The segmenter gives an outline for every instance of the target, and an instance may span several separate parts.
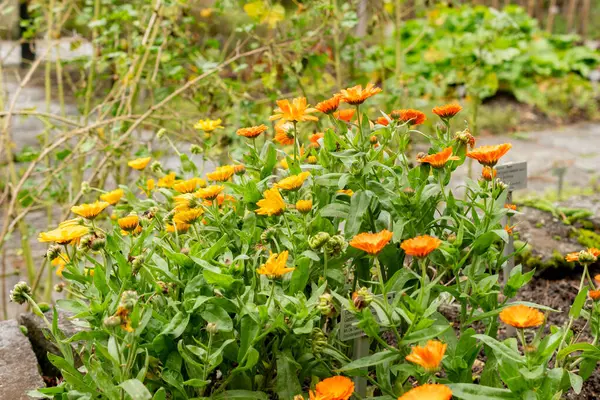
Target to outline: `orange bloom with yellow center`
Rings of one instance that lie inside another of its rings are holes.
[[[484,166],[482,172],[482,178],[487,181],[490,181],[494,179],[497,175],[497,171],[495,168],[487,166]]]
[[[249,127],[238,129],[236,133],[238,136],[242,136],[248,138],[253,139],[257,137],[264,132],[268,130],[267,126],[263,124],[260,124],[262,125]]]
[[[181,181],[173,184],[173,189],[180,193],[191,193],[195,191],[197,187],[206,186],[206,182],[200,178],[192,178],[190,179]]]
[[[364,251],[372,255],[378,254],[390,241],[393,235],[393,233],[385,229],[381,231],[376,233],[361,233],[355,236],[348,244],[353,247]]]
[[[292,102],[286,99],[284,100],[279,100],[276,102],[278,107],[274,110],[274,114],[269,118],[271,121],[278,120],[293,122],[316,121],[318,120],[318,118],[309,114],[316,112],[317,108],[310,108],[305,97],[299,97],[292,100]]]
[[[452,393],[451,389],[447,386],[440,384],[425,384],[414,388],[404,394],[397,399],[400,400],[450,400],[452,397]]]
[[[193,208],[184,211],[176,212],[173,216],[173,222],[187,224],[191,224],[197,221],[204,212],[201,208]]]
[[[405,240],[401,243],[401,247],[407,255],[418,257],[425,257],[440,246],[441,240],[437,238],[426,235],[422,235],[414,238]]]
[[[441,106],[435,107],[432,109],[433,113],[439,116],[440,118],[445,119],[449,119],[453,117],[457,114],[462,110],[462,108],[459,104],[455,103],[451,103],[453,104],[448,104]]]
[[[590,290],[588,293],[589,297],[593,300],[595,301],[600,300],[600,290]]]
[[[517,328],[528,328],[537,327],[543,324],[545,319],[544,314],[538,310],[534,308],[523,305],[516,305],[508,307],[501,311],[499,317],[504,323]]]
[[[410,354],[405,359],[421,366],[427,371],[432,372],[439,370],[444,355],[448,345],[436,340],[429,340],[425,346],[414,346]]]
[[[315,388],[315,392],[311,392],[311,399],[315,398],[325,400],[348,400],[354,392],[354,384],[352,380],[343,376],[332,376],[334,377],[327,378],[318,383]]]
[[[278,254],[276,253],[271,253],[267,261],[258,268],[257,271],[258,274],[265,275],[271,279],[280,277],[287,273],[291,272],[295,270],[295,268],[290,268],[286,267],[287,259],[288,261],[289,251],[284,251]]]
[[[100,196],[100,200],[104,201],[112,205],[116,204],[123,196],[125,192],[121,189],[118,189],[105,193]]]
[[[420,125],[426,121],[426,115],[422,112],[418,110],[412,109],[404,109],[400,110],[395,110],[389,115],[393,118],[398,119],[410,125]]]
[[[205,200],[214,200],[225,188],[224,186],[216,185],[212,185],[205,188],[203,188],[195,192],[195,196],[201,198]]]
[[[349,196],[351,197],[353,194],[354,193],[352,189],[339,189],[336,193]]]
[[[128,162],[128,166],[129,166],[134,169],[138,170],[142,170],[148,165],[151,160],[151,157],[146,157],[144,158],[139,158]]]
[[[456,156],[452,156],[452,151],[453,151],[452,147],[448,147],[440,152],[433,154],[428,155],[417,160],[422,163],[426,163],[430,164],[433,168],[443,168],[449,160],[459,160],[460,158]]]
[[[321,112],[326,114],[330,114],[334,112],[338,109],[339,105],[341,99],[339,94],[336,94],[331,98],[323,101],[319,103],[314,108]]]
[[[381,116],[377,118],[375,122],[380,125],[387,126],[389,125],[389,121],[386,117],[382,116]]]
[[[290,191],[296,190],[300,188],[308,177],[310,176],[310,172],[303,172],[297,175],[292,175],[285,178],[280,181],[273,186],[279,189]]]
[[[263,215],[272,216],[281,214],[285,210],[286,206],[284,201],[278,189],[277,188],[273,188],[265,191],[263,195],[264,198],[260,200],[256,203],[259,208],[255,212],[259,215]]]
[[[319,148],[320,147],[319,140],[323,138],[324,138],[324,133],[320,132],[313,134],[309,137],[309,141],[310,141],[312,147],[317,148]]]
[[[121,229],[127,232],[130,232],[135,230],[139,225],[139,218],[137,215],[133,214],[134,215],[129,215],[125,217],[121,218],[118,219],[118,224]]]
[[[298,200],[296,204],[296,209],[301,213],[305,214],[311,211],[313,204],[312,200]]]
[[[579,258],[580,252],[571,252],[573,253],[569,253],[565,256],[565,260],[568,262],[578,262],[579,260]]]
[[[140,225],[138,225],[135,229],[131,231],[121,230],[121,235],[124,236],[131,234],[135,236],[140,234],[143,230],[142,226]]]
[[[43,232],[39,234],[38,239],[41,242],[55,242],[62,245],[70,243],[80,238],[89,232],[89,228],[79,225],[67,225],[69,226],[60,227],[53,230],[47,232]]]
[[[504,228],[504,230],[508,233],[506,234],[511,235],[515,232],[514,231],[515,226],[510,226],[507,224]]]
[[[215,200],[216,200],[217,205],[221,206],[223,205],[225,201],[231,202],[235,202],[236,200],[234,196],[227,194],[228,195],[220,194],[219,194]],[[203,204],[208,207],[208,206],[212,205],[212,202],[206,201]]]
[[[368,83],[363,90],[362,85],[357,85],[353,87],[341,90],[340,93],[341,100],[347,104],[356,105],[362,104],[367,99],[381,92],[382,90],[381,88],[375,87],[372,83]]]
[[[481,164],[486,166],[493,167],[497,164],[501,157],[505,155],[512,147],[512,144],[508,143],[503,143],[505,144],[495,145],[481,146],[467,153],[467,156],[478,161]]]
[[[176,173],[172,172],[157,180],[157,185],[158,187],[167,188],[172,188],[175,183],[176,177]]]
[[[82,204],[77,206],[73,206],[71,209],[72,212],[80,216],[91,220],[95,218],[105,209],[110,205],[108,202],[102,201],[98,201],[88,204]]]
[[[356,110],[352,109],[343,109],[345,110],[340,110],[336,111],[333,115],[336,119],[347,122],[350,122],[354,116]]]
[[[514,204],[510,204],[508,203],[504,205],[504,208],[514,211],[518,210],[517,209],[517,206]]]
[[[233,166],[229,165],[228,165],[217,167],[216,170],[210,173],[207,173],[206,176],[209,180],[217,181],[221,182],[226,181],[232,177],[235,172],[235,170]]]
[[[278,123],[275,127],[275,135],[274,139],[281,145],[290,145],[294,143],[295,138],[293,130],[293,125],[289,123]]]

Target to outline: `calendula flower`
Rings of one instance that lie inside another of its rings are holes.
[[[441,240],[427,235],[423,235],[410,239],[405,240],[401,243],[401,247],[407,255],[418,257],[425,257],[440,246]]]
[[[333,113],[334,118],[338,119],[339,120],[347,122],[350,122],[354,116],[356,110],[352,109],[342,109],[344,110],[339,110]]]
[[[292,100],[292,102],[286,99],[284,100],[279,100],[276,102],[278,107],[274,110],[274,114],[269,118],[271,121],[276,120],[280,120],[286,122],[318,121],[316,116],[308,115],[317,111],[315,108],[310,108],[305,97],[299,97]]]
[[[143,230],[142,226],[141,225],[137,225],[137,227],[131,231],[121,230],[121,235],[124,236],[131,234],[135,236],[139,235]]]
[[[381,116],[376,119],[375,123],[380,125],[387,126],[389,125],[389,121],[386,117],[382,116]]]
[[[133,231],[138,227],[139,223],[139,218],[137,215],[133,214],[122,218],[119,218],[117,222],[118,222],[119,227],[123,230],[129,232]]]
[[[310,175],[310,172],[303,172],[297,175],[292,175],[285,178],[280,181],[273,186],[283,190],[291,191],[299,189]]]
[[[280,164],[281,168],[285,170],[289,169],[289,164],[288,166],[287,159],[285,158],[281,160],[279,164]]]
[[[323,399],[340,400],[348,400],[354,392],[354,384],[352,380],[343,376],[334,376],[323,380],[316,385],[315,395],[319,396]]]
[[[312,200],[300,200],[296,202],[296,209],[301,213],[305,214],[311,211],[313,204]]]
[[[376,94],[380,93],[382,89],[374,86],[372,83],[368,83],[363,90],[362,85],[358,85],[350,88],[344,89],[340,91],[340,96],[342,101],[348,104],[355,105],[361,104],[366,100]]]
[[[311,147],[315,148],[319,148],[320,147],[319,140],[323,138],[324,137],[324,133],[322,132],[317,132],[319,133],[312,134],[309,138],[310,144],[311,142]]]
[[[513,144],[507,143],[503,143],[505,144],[495,145],[481,146],[467,153],[467,156],[478,161],[481,164],[486,166],[493,167],[498,163],[499,159],[507,153],[511,148]]]
[[[435,107],[432,109],[433,113],[439,116],[440,118],[445,119],[449,119],[453,117],[462,110],[462,108],[459,104],[455,103],[451,103],[453,104],[448,104],[441,106]]]
[[[264,198],[260,200],[256,203],[259,208],[255,212],[259,215],[263,215],[272,216],[281,214],[285,210],[286,206],[284,201],[278,189],[277,188],[273,188],[265,191],[263,195]]]
[[[588,293],[589,297],[593,300],[596,301],[600,300],[600,290],[590,290]]]
[[[482,178],[487,181],[492,181],[497,175],[497,171],[495,168],[487,166],[484,166],[482,172]]]
[[[545,318],[543,313],[534,308],[523,305],[517,305],[508,307],[501,311],[499,317],[504,323],[517,328],[530,328],[537,327],[543,324]]]
[[[417,161],[430,164],[433,168],[443,168],[449,160],[459,160],[460,158],[456,156],[452,156],[452,151],[453,151],[452,147],[448,147],[440,152],[433,154],[428,155],[418,159]]]
[[[198,186],[200,186],[199,184],[202,180],[199,178],[192,178],[187,180],[183,180],[173,184],[173,189],[178,192],[181,193],[191,193],[195,191]]]
[[[223,182],[228,180],[232,177],[235,172],[234,167],[230,165],[223,166],[217,167],[215,171],[206,174],[206,176],[209,180]]]
[[[195,192],[196,196],[205,200],[213,200],[226,188],[223,186],[216,185],[212,185],[205,188],[203,188]]]
[[[579,262],[585,264],[594,263],[600,255],[600,250],[593,248],[589,248],[586,250],[582,250],[578,252],[568,253],[565,258],[567,262]]]
[[[257,137],[262,133],[268,130],[268,128],[266,125],[262,124],[263,125],[249,127],[238,129],[236,133],[238,136],[242,136],[248,138],[253,139]]]
[[[39,234],[38,239],[41,242],[55,242],[59,244],[67,244],[72,242],[78,239],[87,234],[89,230],[87,227],[79,225],[67,225],[69,226],[60,227],[53,230],[47,232],[43,232]]]
[[[230,195],[219,194],[216,199],[215,199],[218,206],[222,206],[223,205],[225,201],[231,202],[235,202],[236,201],[235,197],[234,197]],[[203,204],[206,206],[210,206],[213,202],[205,201]]]
[[[221,125],[222,121],[221,119],[212,120],[208,119],[203,120],[199,119],[194,126],[195,129],[204,131],[204,132],[208,133],[213,131],[217,129],[223,129],[225,128]]]
[[[276,253],[271,253],[267,261],[258,268],[257,271],[258,274],[265,275],[271,279],[280,277],[285,274],[291,272],[295,270],[295,268],[290,268],[286,267],[287,260],[289,255],[288,251],[284,251],[278,254]]]
[[[504,208],[514,211],[518,210],[517,209],[517,206],[514,204],[508,204],[508,203],[504,205]]]
[[[191,225],[186,223],[180,222],[175,222],[174,220],[174,225],[167,225],[166,227],[166,231],[172,233],[176,231],[178,232],[176,233],[184,233],[188,231],[191,226]]]
[[[87,219],[91,220],[95,218],[105,209],[110,205],[108,202],[102,201],[98,201],[88,204],[82,204],[77,206],[73,206],[71,209],[72,212],[78,215]]]
[[[213,9],[211,8],[204,8],[200,10],[200,16],[204,18],[208,18],[212,15]]]
[[[451,389],[447,386],[440,384],[425,384],[414,388],[404,394],[397,399],[400,400],[450,400],[452,397],[452,393]]]
[[[138,170],[142,170],[148,165],[151,160],[151,157],[146,157],[142,158],[138,158],[134,160],[132,160],[128,162],[128,166],[134,169]]]
[[[115,189],[117,190],[110,191],[105,193],[100,196],[100,200],[104,201],[112,205],[116,204],[123,196],[125,192],[121,189]]]
[[[173,216],[173,222],[178,223],[188,224],[192,224],[197,221],[204,212],[202,208],[193,208],[188,210],[177,212]]]
[[[53,260],[52,259],[51,265],[57,267],[57,268],[55,272],[57,276],[62,277],[62,273],[66,265],[69,261],[69,258],[67,254],[61,253],[58,257]]]
[[[158,187],[167,188],[172,188],[175,183],[176,179],[176,173],[172,172],[168,174],[159,179],[158,180],[157,185]]]
[[[241,164],[235,164],[237,165],[233,165],[235,175],[241,175],[245,174],[246,170],[246,169],[245,165]]]
[[[317,164],[318,160],[316,156],[312,155],[311,155],[309,156],[308,156],[306,161],[307,161],[308,164]]]
[[[448,345],[436,340],[429,340],[425,346],[414,346],[410,354],[405,359],[421,366],[428,372],[433,372],[440,369],[441,362],[446,350],[447,346]]]
[[[512,226],[506,225],[504,228],[504,229],[507,233],[508,235],[512,235],[515,227],[514,225]]]
[[[352,189],[339,189],[336,193],[349,196],[351,197],[353,194],[354,193]]]
[[[388,244],[392,237],[393,233],[385,229],[381,231],[376,233],[361,233],[353,237],[353,239],[349,242],[350,246],[364,251],[372,255],[376,255]]]
[[[427,116],[422,112],[418,110],[412,109],[403,109],[401,110],[395,110],[389,115],[393,118],[398,119],[410,125],[419,125],[425,122]]]
[[[323,101],[319,103],[315,106],[316,109],[321,112],[326,114],[330,114],[334,112],[338,109],[340,101],[340,96],[341,95],[337,94],[331,98]]]
[[[278,123],[275,127],[275,135],[274,139],[282,145],[289,145],[293,144],[295,139],[293,127],[292,123]]]

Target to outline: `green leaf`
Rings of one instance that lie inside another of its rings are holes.
[[[575,319],[579,318],[582,309],[585,303],[587,295],[588,289],[586,285],[579,293],[578,293],[569,311],[569,316]]]
[[[241,320],[240,335],[240,341],[237,360],[239,364],[241,363],[247,352],[258,335],[259,330],[259,326],[257,322],[249,315],[244,315]]]
[[[230,275],[215,272],[211,270],[205,269],[202,273],[207,283],[218,286],[227,290],[231,289],[232,286],[237,282],[241,284],[241,281],[237,280]]]
[[[261,169],[260,178],[261,180],[266,178],[271,175],[274,167],[277,161],[277,154],[276,150],[274,146],[271,142],[267,142],[265,146],[267,151],[263,148],[260,156],[262,160],[265,160],[263,168]]]
[[[244,400],[254,400],[252,399],[261,400],[269,400],[268,396],[263,392],[254,391],[238,390],[230,390],[219,394],[211,396],[211,400],[237,400],[235,399]],[[301,392],[299,391],[297,394]]]
[[[180,311],[171,319],[169,323],[159,335],[168,335],[174,339],[180,336],[185,330],[189,322],[190,314],[184,313]]]
[[[473,337],[481,341],[488,346],[493,350],[495,355],[500,359],[505,358],[515,362],[519,364],[525,364],[525,358],[515,350],[489,336],[481,334],[473,335]]]
[[[147,389],[142,382],[136,379],[131,379],[121,383],[119,386],[121,387],[131,396],[132,400],[150,400],[152,397],[151,393]]]
[[[291,399],[302,391],[298,378],[297,372],[300,366],[296,363],[290,355],[286,353],[278,353],[276,363],[277,369],[277,373],[275,385],[275,389],[280,399]]]
[[[372,193],[360,190],[355,193],[352,197],[344,232],[346,237],[353,237],[358,233],[361,227],[363,218],[367,212],[372,198]]]
[[[451,383],[446,385],[449,386],[452,391],[453,398],[465,400],[519,400],[518,396],[513,394],[510,390],[490,387],[476,384],[458,383]]]
[[[212,323],[216,324],[218,330],[225,332],[231,332],[233,329],[233,323],[231,318],[226,311],[222,308],[214,304],[208,304],[204,310],[200,314],[203,319],[208,323]]]
[[[392,361],[401,358],[399,353],[388,350],[385,350],[366,357],[361,358],[357,360],[351,362],[345,365],[337,371],[347,371],[359,369],[380,364],[388,361]]]
[[[409,344],[431,339],[440,335],[444,332],[451,328],[450,324],[446,325],[433,325],[421,330],[412,333],[403,338],[402,343],[405,344]]]

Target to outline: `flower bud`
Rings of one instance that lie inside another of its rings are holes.
[[[61,251],[62,251],[61,246],[57,245],[53,245],[49,247],[46,253],[46,258],[50,261],[54,260],[55,259],[60,255]]]
[[[327,254],[333,257],[336,257],[342,254],[346,250],[347,246],[347,242],[342,235],[334,235],[328,240],[325,246],[325,250]]]
[[[166,129],[162,128],[157,132],[157,137],[158,139],[162,139],[162,138],[165,134],[166,133]]]
[[[157,174],[159,174],[163,172],[163,169],[161,163],[158,161],[154,161],[151,165],[150,167],[153,172]]]
[[[317,164],[318,160],[316,156],[312,155],[307,158],[307,163],[310,164]]]
[[[190,152],[193,154],[197,155],[202,153],[202,148],[199,146],[195,144],[192,144],[190,147]]]
[[[103,235],[99,235],[101,236],[97,236],[92,239],[90,244],[90,248],[95,251],[98,251],[104,248],[106,244],[106,237]]]
[[[579,259],[578,261],[582,264],[586,264],[593,263],[598,259],[595,255],[588,251],[582,250],[579,254]]]
[[[216,324],[214,323],[208,323],[206,327],[207,332],[212,335],[217,333],[218,332],[218,328]]]
[[[61,282],[61,283],[56,284],[54,287],[54,291],[58,293],[61,293],[64,289],[65,284]]]
[[[324,246],[329,241],[330,237],[330,235],[326,232],[320,232],[315,235],[311,236],[308,240],[309,245],[313,250],[317,250]]]
[[[352,299],[353,303],[357,310],[361,310],[369,306],[373,299],[373,295],[370,293],[366,287],[362,287],[357,291],[352,294]]]
[[[456,241],[457,237],[458,236],[454,233],[452,233],[447,236],[446,241],[450,243],[454,243]]]
[[[143,256],[142,255],[134,257],[132,264],[133,272],[136,273],[140,269],[144,262],[145,261]]]
[[[333,303],[333,298],[331,294],[329,293],[323,293],[319,298],[319,303],[317,307],[317,308],[321,313],[323,315],[327,317],[331,317],[335,312],[335,307]]]
[[[118,316],[108,316],[110,317],[106,317],[103,322],[104,326],[108,328],[115,328],[121,325],[121,318]]]
[[[19,281],[10,292],[10,300],[15,303],[22,304],[28,300],[26,296],[31,296],[31,289],[25,281]]]
[[[468,128],[463,131],[456,132],[454,137],[457,141],[469,146],[472,149],[475,145],[475,141],[476,141],[473,135],[471,134],[469,129]]]
[[[136,291],[129,290],[129,291],[124,291],[121,297],[120,304],[122,307],[129,311],[131,311],[134,307],[137,302],[138,298],[138,295]]]
[[[82,194],[88,194],[91,192],[91,188],[89,182],[85,181],[84,180],[81,184],[81,190]]]
[[[311,344],[312,350],[314,354],[321,354],[323,350],[328,343],[327,338],[323,331],[319,328],[313,328],[311,335]]]
[[[49,304],[45,302],[42,302],[38,303],[38,306],[43,313],[44,313],[50,310],[50,308],[51,308]]]
[[[273,237],[274,230],[271,228],[266,228],[261,234],[261,241],[266,241]]]
[[[377,136],[373,135],[370,138],[370,142],[371,144],[375,144],[378,143],[378,139]]]
[[[234,165],[234,172],[235,174],[240,176],[245,174],[246,170],[245,166],[242,164],[236,164],[238,165]]]

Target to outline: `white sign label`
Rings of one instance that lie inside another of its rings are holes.
[[[509,190],[513,191],[527,188],[527,162],[514,162],[505,164],[496,167],[497,173],[497,178],[509,186]]]
[[[345,310],[343,310],[341,314],[340,328],[339,335],[340,340],[346,341],[365,336],[367,335],[357,326],[358,321],[352,312]],[[387,299],[390,304],[394,298],[395,292],[387,293]],[[373,307],[371,307],[371,310],[375,319],[378,323],[381,322],[379,318]],[[382,298],[382,294],[373,297],[380,299]]]

